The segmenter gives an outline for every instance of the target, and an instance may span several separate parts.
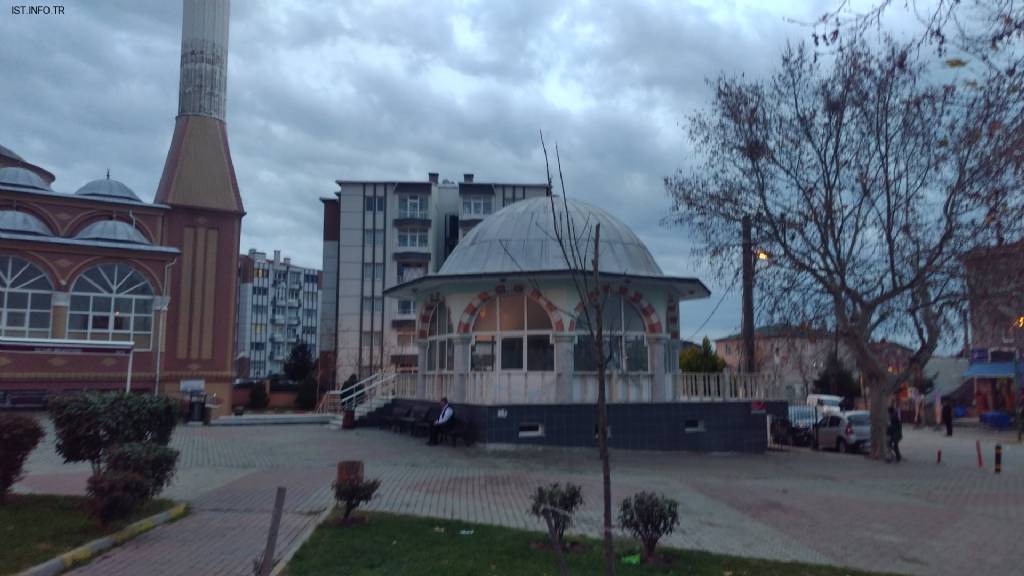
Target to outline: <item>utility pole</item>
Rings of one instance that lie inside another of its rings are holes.
[[[742,220],[742,314],[743,362],[743,372],[752,373],[756,372],[754,331],[753,298],[754,253],[752,244],[751,221],[749,216],[744,216]]]

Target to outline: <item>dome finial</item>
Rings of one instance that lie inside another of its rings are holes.
[[[109,180],[110,178],[110,171],[109,166],[106,171],[106,179]]]

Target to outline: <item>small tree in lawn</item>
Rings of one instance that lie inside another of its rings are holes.
[[[572,525],[574,513],[582,506],[584,502],[580,486],[570,483],[563,485],[554,483],[547,486],[538,486],[532,498],[530,512],[533,516],[543,519],[560,567],[560,573],[564,575],[568,572],[563,554],[567,547],[564,538],[565,531]]]
[[[17,414],[0,414],[0,505],[4,504],[10,488],[21,479],[24,463],[44,435],[44,431],[35,418]]]
[[[294,383],[301,383],[315,371],[315,360],[309,346],[305,343],[297,340],[292,347],[287,358],[284,363],[283,368],[284,374],[287,379]]]
[[[841,361],[836,354],[830,354],[823,369],[813,383],[814,392],[838,395],[845,398],[852,398],[858,394],[858,385],[852,374]]]
[[[673,532],[679,523],[677,502],[664,496],[647,492],[641,492],[624,500],[620,508],[619,521],[621,526],[642,543],[642,559],[645,563],[654,560],[657,543],[661,538]]]
[[[352,512],[363,503],[371,501],[380,484],[380,480],[364,480],[356,478],[351,478],[333,484],[337,506],[343,506],[343,520],[348,520]]]

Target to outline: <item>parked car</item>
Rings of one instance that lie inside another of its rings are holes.
[[[814,449],[823,448],[832,448],[841,453],[860,451],[866,446],[870,444],[870,417],[868,411],[850,411],[839,413],[830,413],[823,416],[816,425],[816,434],[813,445]]]
[[[834,395],[818,394],[811,394],[807,396],[806,404],[810,406],[816,406],[820,413],[835,412],[841,412],[842,397]]]

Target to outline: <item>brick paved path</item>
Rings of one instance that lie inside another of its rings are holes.
[[[1007,445],[1004,475],[994,476],[986,454],[987,471],[974,469],[972,438],[945,439],[929,432],[910,430],[904,444],[910,460],[900,465],[873,464],[862,457],[800,451],[759,456],[634,452],[613,453],[613,496],[616,502],[640,489],[661,491],[681,501],[681,531],[667,539],[670,545],[731,554],[852,566],[865,569],[936,575],[1020,573],[1015,551],[1024,528],[1024,449]],[[330,501],[329,486],[337,459],[364,459],[368,476],[383,480],[371,509],[489,523],[539,530],[542,526],[526,513],[530,492],[540,483],[569,480],[583,485],[586,501],[575,530],[597,536],[600,524],[599,464],[593,450],[525,450],[507,451],[423,446],[422,440],[373,430],[337,431],[311,426],[254,428],[180,428],[172,444],[182,451],[180,470],[167,496],[192,502],[194,513],[184,520],[149,533],[78,570],[73,574],[250,574],[251,561],[263,548],[275,486],[286,485],[289,491],[279,550],[282,554]],[[54,454],[39,450],[28,464],[29,476],[17,489],[81,491],[87,469],[61,464]],[[936,445],[944,449],[944,465],[933,464]]]

